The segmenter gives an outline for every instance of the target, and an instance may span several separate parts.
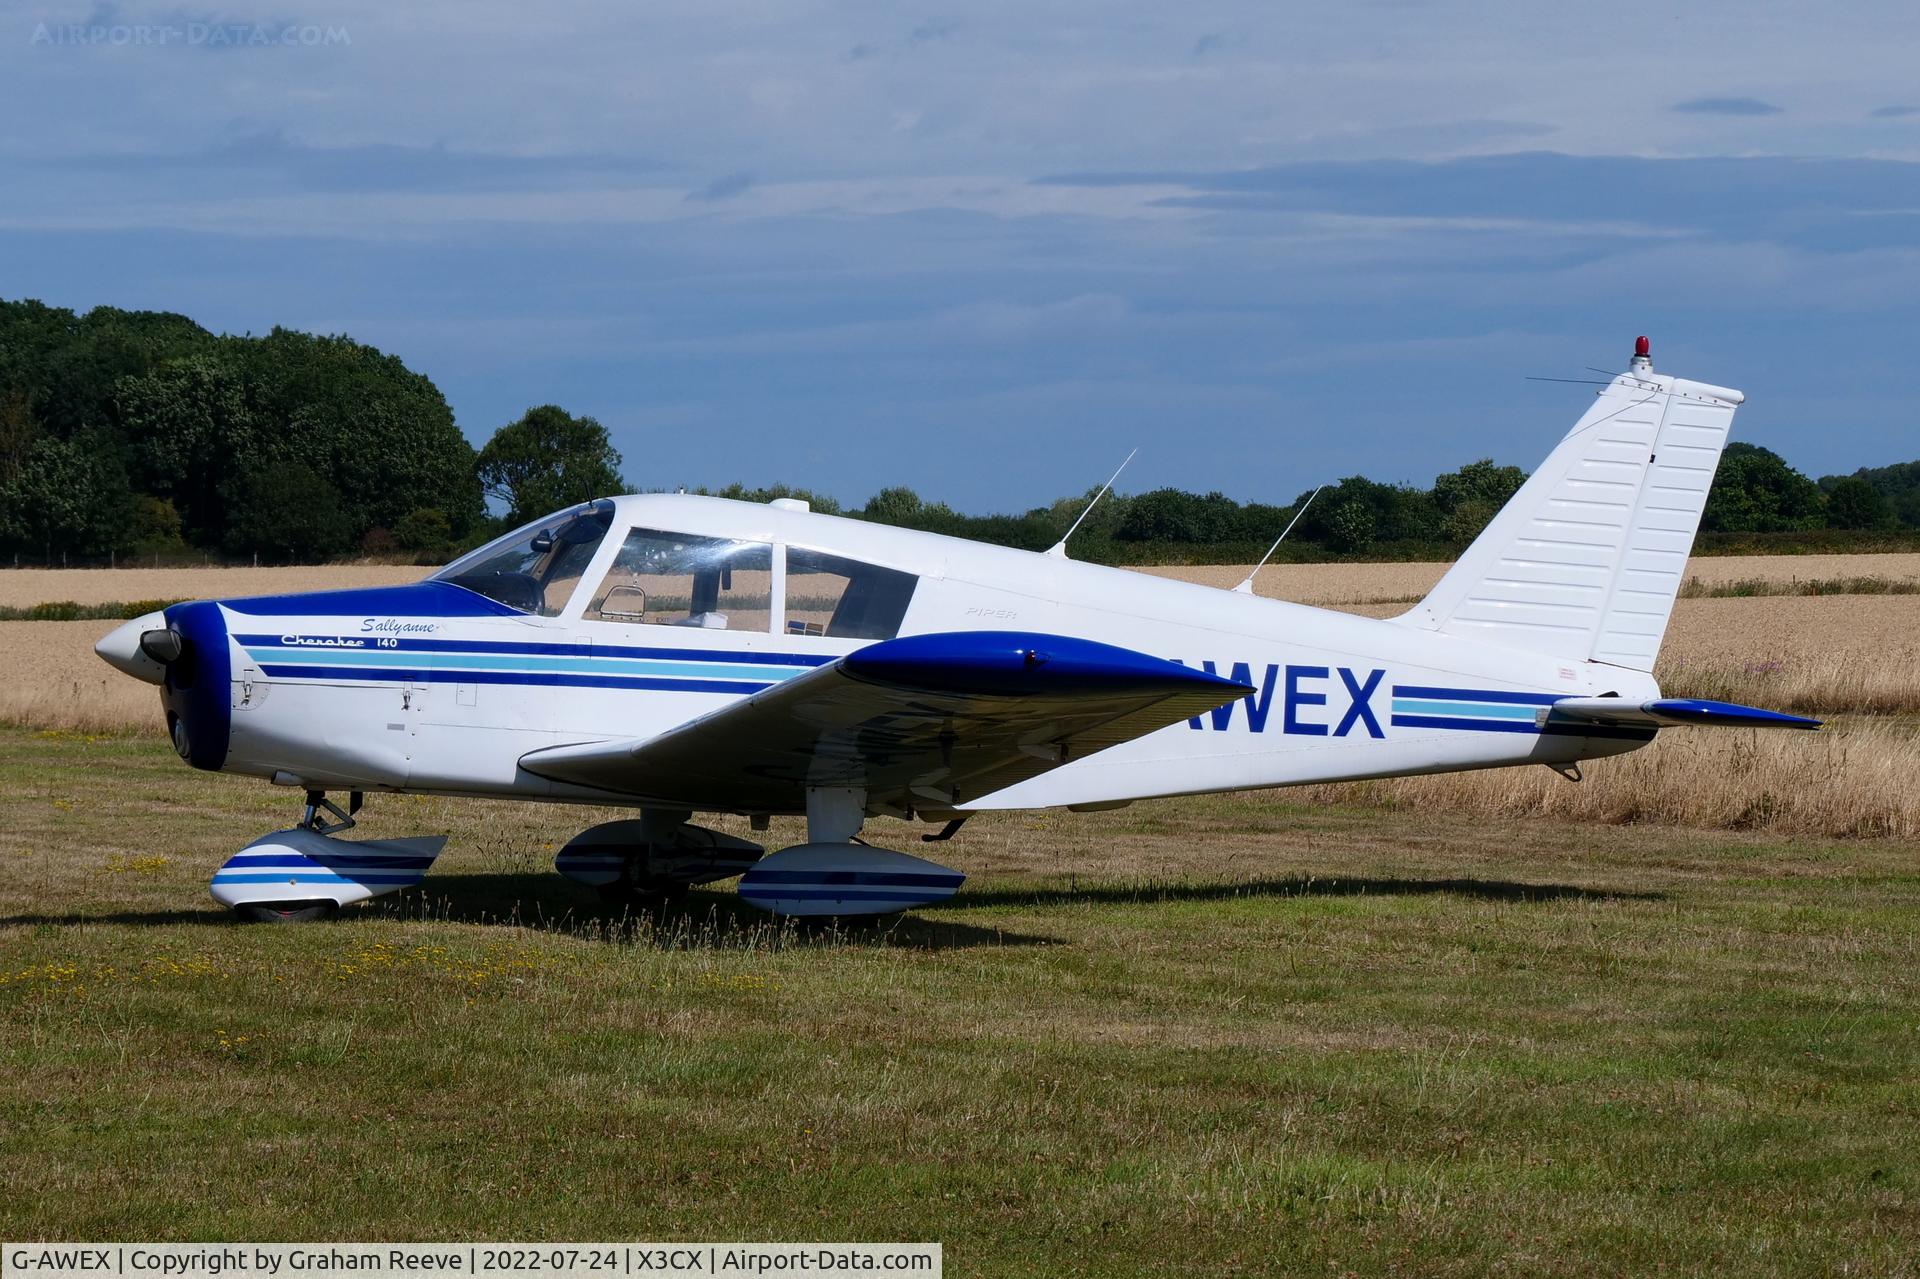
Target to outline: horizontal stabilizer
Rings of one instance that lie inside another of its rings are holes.
[[[1818,729],[1822,721],[1765,709],[1703,699],[1661,699],[1640,703],[1618,698],[1569,698],[1556,701],[1546,715],[1548,723],[1659,727],[1706,725],[1732,727]]]

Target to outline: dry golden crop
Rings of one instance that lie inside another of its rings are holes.
[[[37,604],[64,601],[93,604],[129,601],[222,598],[341,588],[379,586],[420,580],[434,570],[412,566],[355,564],[305,567],[215,567],[88,569],[0,569],[0,606],[25,608]]]
[[[1262,568],[1255,582],[1258,595],[1321,606],[1392,602],[1411,603],[1426,594],[1449,566],[1441,563],[1359,563],[1273,564]],[[1687,581],[1711,588],[1753,581],[1783,588],[1799,583],[1849,578],[1876,578],[1895,583],[1920,582],[1920,553],[1881,554],[1693,557],[1687,567]],[[1242,581],[1250,566],[1243,565],[1145,566],[1140,572],[1227,589]]]
[[[1411,811],[1446,811],[1494,817],[1544,816],[1609,824],[1640,823],[1839,837],[1920,835],[1920,793],[1910,781],[1920,767],[1920,742],[1909,723],[1863,717],[1839,722],[1818,733],[1741,730],[1672,730],[1636,753],[1584,763],[1585,779],[1576,784],[1539,765],[1296,789],[1278,794],[1290,803],[1303,797],[1329,803],[1371,802]]]
[[[0,684],[0,722],[40,727],[94,731],[143,726],[158,732],[162,723],[158,690],[109,667],[92,652],[94,643],[118,623],[94,621],[56,622],[0,622],[0,650],[8,654],[9,678]]]

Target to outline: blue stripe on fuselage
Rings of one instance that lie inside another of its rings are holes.
[[[439,639],[390,637],[378,633],[330,635],[283,631],[272,634],[239,634],[234,637],[244,647],[270,647],[324,653],[340,651],[392,651],[434,653],[521,654],[541,656],[579,656],[590,652],[593,656],[802,667],[817,667],[837,660],[836,655],[629,645]]]
[[[771,682],[760,682],[506,671],[398,669],[371,669],[347,667],[262,664],[261,671],[269,677],[293,680],[454,683],[650,690],[701,693],[749,694],[771,686]]]
[[[1534,706],[1491,703],[1419,700],[1396,697],[1391,701],[1394,714],[1448,715],[1533,721],[1537,711]]]
[[[440,655],[430,669],[467,672],[485,670],[697,677],[711,679],[755,680],[762,686],[779,671],[773,666],[706,662],[652,661],[623,657],[451,653]],[[390,669],[421,669],[421,653],[380,649],[273,648],[247,647],[247,652],[258,661],[288,664],[310,659],[327,665]],[[804,668],[790,667],[792,674]]]

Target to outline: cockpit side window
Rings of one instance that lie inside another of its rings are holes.
[[[603,499],[550,517],[517,530],[455,561],[433,578],[463,587],[520,611],[546,617],[558,616],[567,604],[611,526],[615,504]]]
[[[772,545],[636,528],[628,534],[609,572],[594,592],[585,616],[588,620],[767,633],[771,628]]]
[[[888,639],[897,636],[919,579],[913,574],[800,547],[789,547],[786,556],[786,629],[789,634],[835,638]]]

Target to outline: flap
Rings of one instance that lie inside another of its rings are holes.
[[[521,767],[541,777],[682,807],[728,811],[801,812],[810,787],[864,789],[869,808],[948,810],[1079,758],[1190,718],[1253,692],[1250,686],[1156,657],[1083,639],[1023,632],[954,632],[884,640],[657,736],[545,748],[522,756]]]
[[[1712,725],[1738,727],[1815,729],[1822,725],[1819,720],[1758,708],[1702,699],[1662,699],[1641,703],[1619,698],[1568,698],[1559,700],[1544,714],[1544,723],[1582,723],[1660,727],[1692,725]]]

